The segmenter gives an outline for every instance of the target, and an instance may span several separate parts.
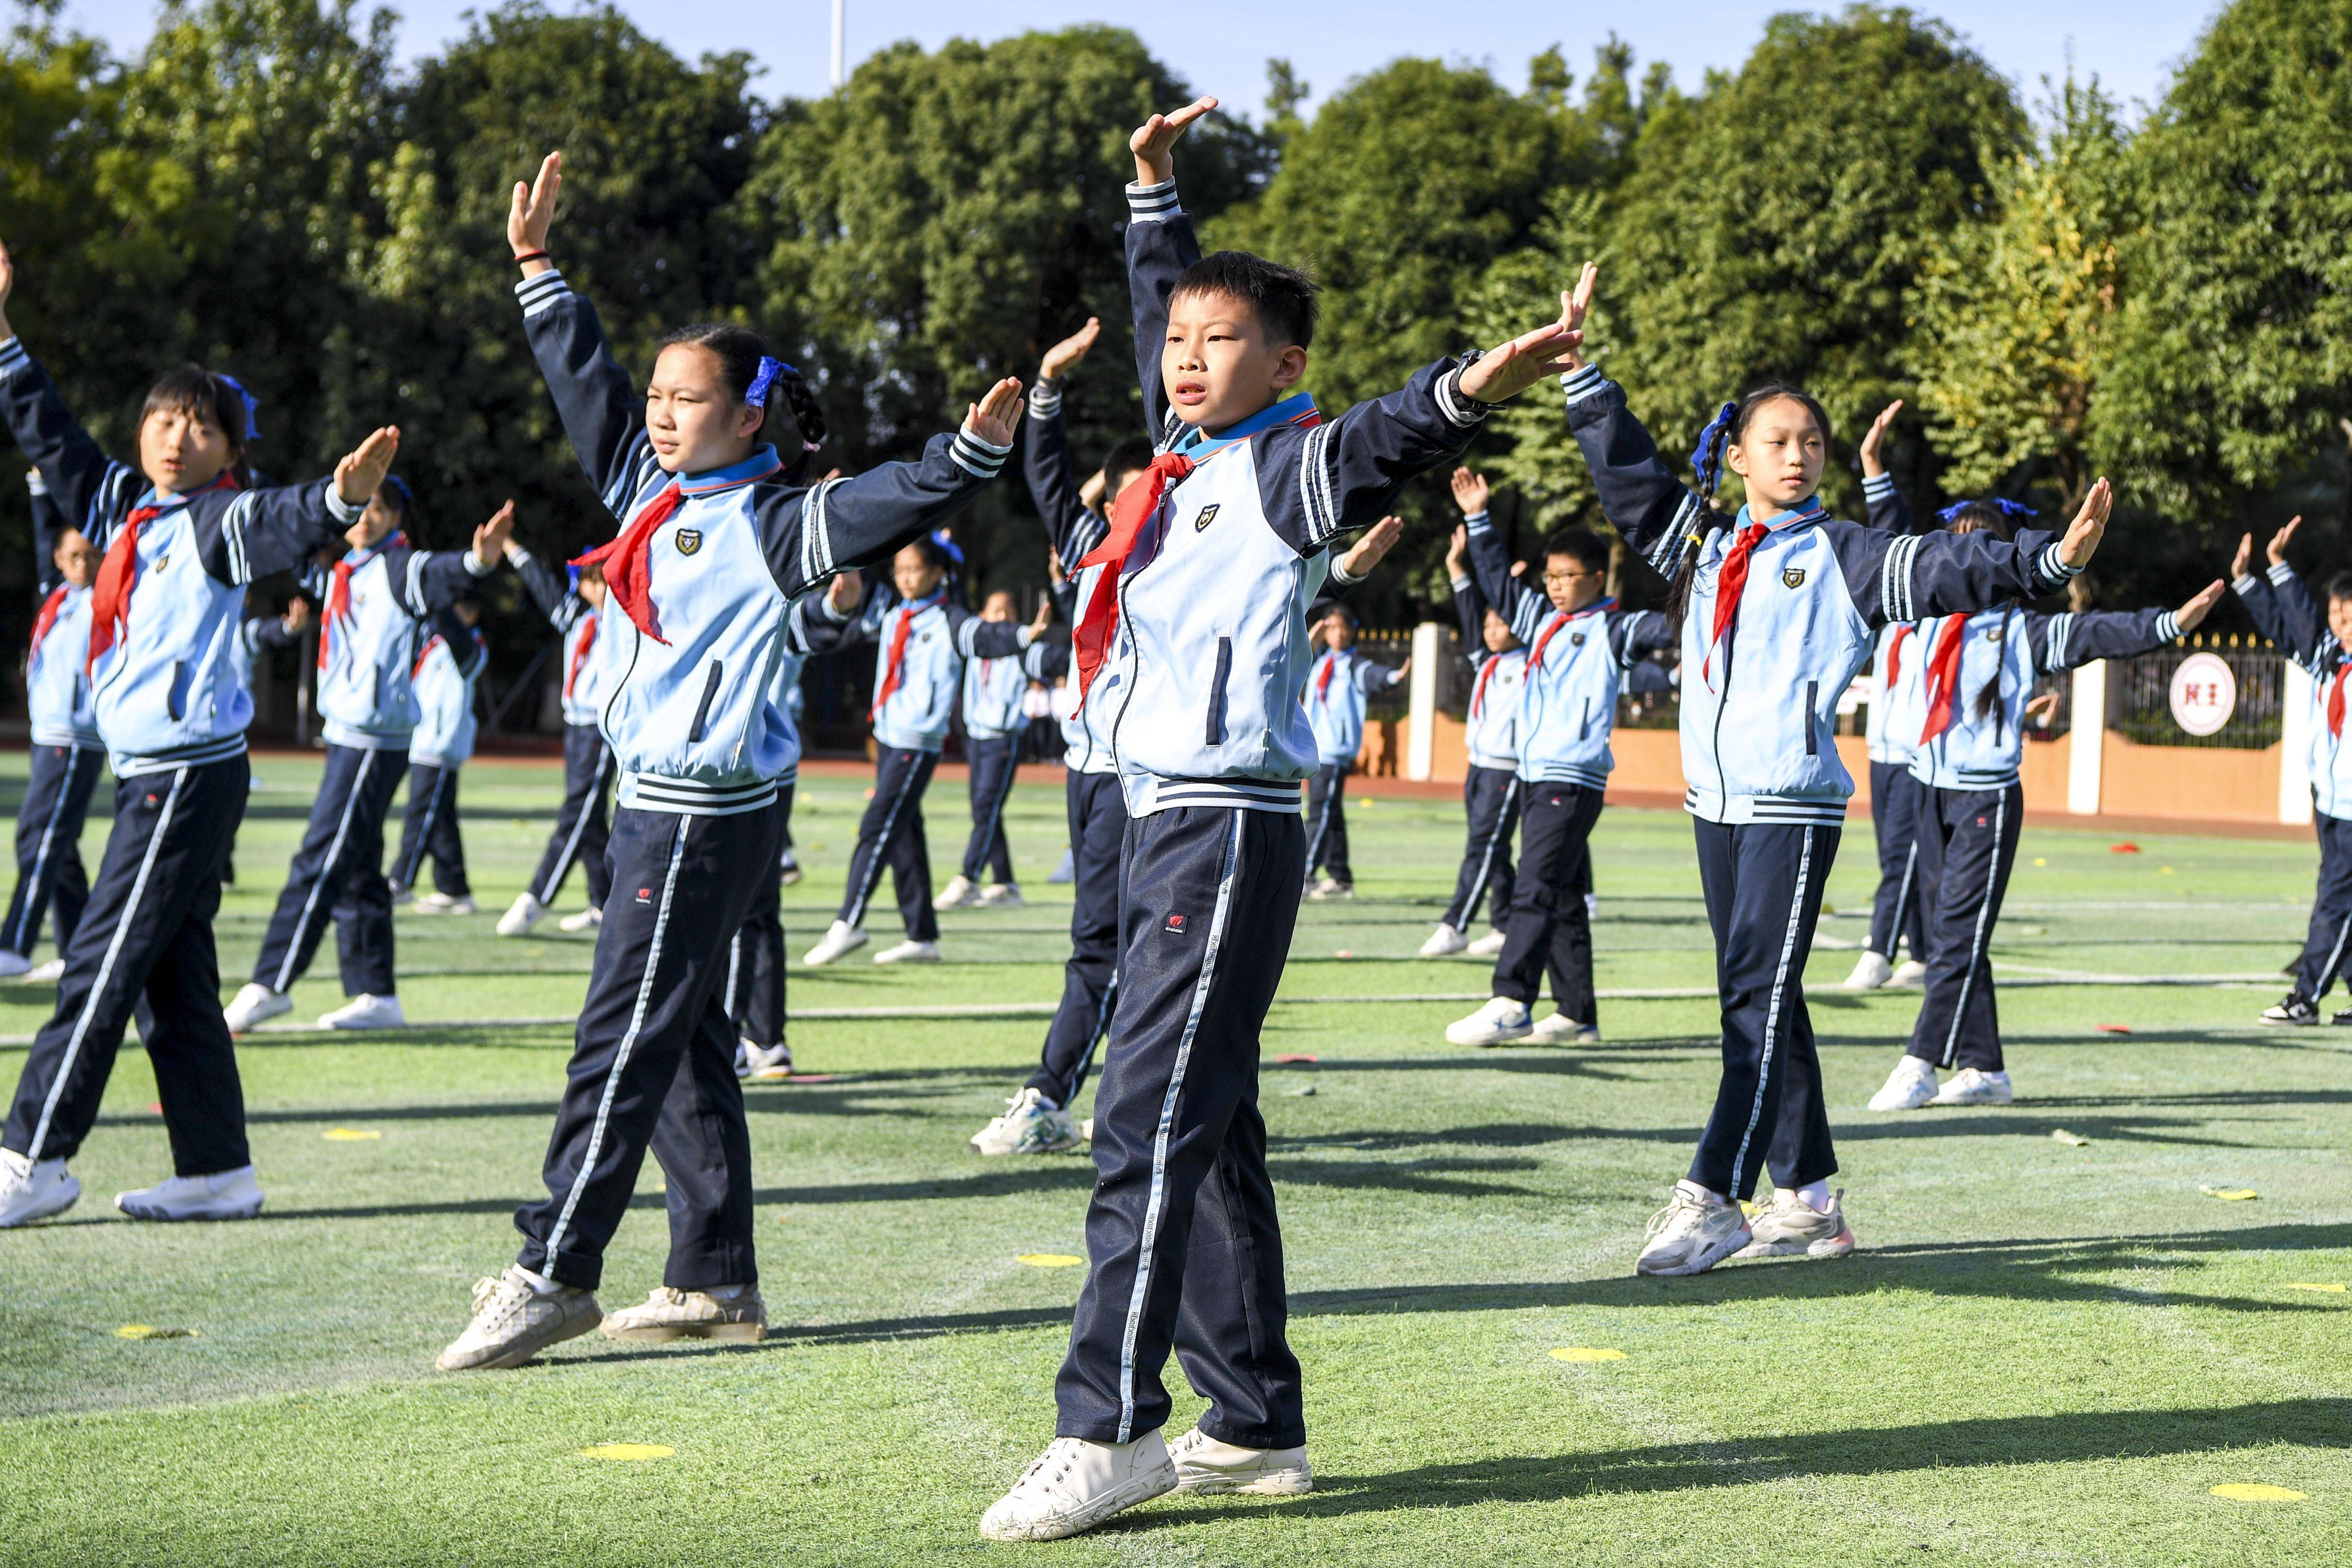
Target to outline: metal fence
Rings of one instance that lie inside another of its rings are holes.
[[[2184,644],[2111,663],[2109,727],[2133,741],[2147,745],[2237,749],[2263,749],[2282,740],[2284,658],[2274,647],[2248,636],[2194,635]],[[2190,736],[2179,726],[2171,712],[2170,690],[2173,674],[2187,657],[2197,652],[2214,653],[2229,665],[2236,683],[2236,705],[2226,725],[2210,737]]]

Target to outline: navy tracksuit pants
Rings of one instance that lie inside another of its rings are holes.
[[[1486,899],[1490,925],[1501,928],[1514,907],[1514,871],[1510,840],[1518,824],[1524,789],[1514,772],[1472,765],[1468,768],[1463,793],[1468,820],[1468,840],[1454,894],[1441,921],[1457,931],[1465,931],[1475,917],[1482,899]]]
[[[395,887],[414,889],[428,853],[434,862],[435,884],[438,892],[453,898],[470,895],[458,816],[459,767],[445,767],[412,760],[408,772],[408,792],[400,842],[391,879]]]
[[[2325,996],[2352,957],[2352,821],[2314,811],[2314,822],[2320,851],[2320,865],[2306,943],[2297,967],[2294,990],[2315,1003]]]
[[[220,904],[220,873],[246,807],[251,772],[241,754],[218,762],[118,780],[113,824],[90,896],[65,954],[56,1010],[29,1050],[0,1145],[33,1159],[72,1156],[93,1125],[127,1025],[142,1000],[152,1015],[142,1027],[178,1176],[211,1175],[249,1165],[241,1082],[220,999],[220,975],[212,926]]]
[[[1344,810],[1344,782],[1352,767],[1351,762],[1321,762],[1307,782],[1306,817],[1307,827],[1307,875],[1310,877],[1318,869],[1343,886],[1352,886],[1347,825]]]
[[[1129,819],[1118,775],[1072,771],[1066,779],[1066,806],[1074,871],[1074,902],[1071,924],[1071,954],[1066,964],[1065,990],[1046,1035],[1039,1068],[1027,1082],[1055,1105],[1066,1108],[1074,1103],[1090,1071],[1096,1047],[1110,1026],[1117,998],[1119,947],[1118,903],[1121,852]]]
[[[1906,764],[1870,763],[1871,808],[1881,875],[1875,895],[1867,948],[1891,959],[1896,952],[1898,938],[1907,942],[1910,958],[1924,963],[1927,956],[1927,901],[1918,883],[1917,824],[1927,787],[1916,779]]]
[[[252,972],[253,981],[282,994],[308,969],[330,921],[337,929],[341,985],[346,995],[392,996],[395,992],[394,926],[390,889],[383,870],[384,825],[406,762],[404,750],[328,747],[322,782]]]
[[[1282,1251],[1257,1092],[1260,1035],[1294,936],[1303,873],[1303,825],[1296,813],[1181,807],[1129,821],[1121,865],[1119,990],[1109,1046],[1096,1098],[1093,1150],[1097,1174],[1086,1220],[1091,1267],[1077,1304],[1069,1349],[1056,1380],[1057,1436],[1122,1444],[1165,1424],[1171,1406],[1160,1376],[1172,1346],[1192,1387],[1212,1401],[1198,1427],[1215,1439],[1251,1448],[1292,1447],[1305,1441],[1299,1365],[1287,1344]]]
[[[721,1001],[730,942],[781,851],[782,813],[773,808],[714,818],[619,809],[608,849],[614,882],[598,932],[592,974],[543,1172],[549,1197],[516,1210],[522,1266],[582,1289],[599,1284],[604,1254],[634,1194],[644,1156],[650,1148],[665,1174],[672,1244],[663,1283],[684,1291],[754,1282],[753,1191],[742,1093],[733,1068],[736,1038]]]
[[[1839,827],[1788,823],[1723,824],[1694,819],[1705,901],[1717,947],[1723,1064],[1718,1094],[1687,1176],[1696,1183],[1741,1200],[1751,1198],[1768,1162],[1777,1188],[1793,1188],[1824,1179],[1837,1170],[1822,1094],[1821,1071],[1801,983],[1829,874],[1843,831]]]
[[[789,823],[795,786],[788,783],[779,790],[780,849],[771,869],[754,891],[751,909],[730,945],[722,1001],[738,1037],[769,1051],[785,1040],[786,997],[785,936],[781,918],[782,874],[790,838]]]
[[[1018,736],[966,737],[972,831],[963,856],[961,874],[976,883],[986,867],[999,884],[1017,882],[1001,819],[1014,784],[1018,759]]]
[[[58,951],[68,949],[89,891],[79,845],[92,793],[105,758],[102,747],[35,744],[30,752],[28,780],[16,821],[16,846],[18,876],[0,933],[0,948],[28,956],[39,937],[45,915],[54,906]]]
[[[558,819],[529,890],[542,906],[552,906],[574,862],[585,863],[589,905],[603,908],[614,879],[605,862],[609,835],[604,789],[614,775],[613,758],[596,725],[566,724],[564,737],[565,795]]]
[[[1505,945],[1494,970],[1493,993],[1533,1006],[1548,968],[1554,1002],[1562,1014],[1580,1022],[1598,1026],[1591,939],[1585,895],[1593,888],[1588,838],[1602,810],[1603,791],[1555,781],[1528,784],[1516,901],[1510,907]]]
[[[885,864],[891,870],[898,904],[908,938],[918,941],[937,941],[938,929],[929,884],[930,870],[921,802],[939,759],[938,752],[884,747],[878,749],[876,790],[862,818],[849,871],[846,892],[837,917],[853,926],[860,925]]]
[[[1917,825],[1921,898],[1931,908],[1925,996],[1906,1052],[1943,1067],[1997,1071],[2004,1068],[1989,946],[2017,852],[2023,815],[2021,785],[2012,784],[2001,790],[1967,791],[1924,787]]]

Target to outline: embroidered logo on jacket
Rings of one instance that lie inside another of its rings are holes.
[[[1781,580],[1787,588],[1794,590],[1801,586],[1806,577],[1806,570],[1802,568],[1785,569],[1781,575]]]
[[[699,529],[679,528],[675,535],[676,548],[681,556],[691,556],[698,552],[703,541],[703,535]]]
[[[1580,632],[1571,633],[1570,641],[1572,646],[1580,647],[1586,643],[1586,634]]]
[[[1219,512],[1220,504],[1212,504],[1204,507],[1193,520],[1193,527],[1196,532],[1204,531]]]
[[[1165,929],[1169,932],[1181,935],[1185,932],[1187,925],[1186,915],[1180,914],[1171,914],[1167,918]]]

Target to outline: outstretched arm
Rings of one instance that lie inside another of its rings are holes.
[[[1155,114],[1132,134],[1129,146],[1135,156],[1136,182],[1127,188],[1130,216],[1126,243],[1136,355],[1148,432],[1157,443],[1171,435],[1171,413],[1160,366],[1167,335],[1170,300],[1181,273],[1202,255],[1191,217],[1179,204],[1174,178],[1172,149],[1186,129],[1217,107],[1214,98],[1203,98],[1166,116]]]
[[[1496,609],[1523,644],[1531,645],[1554,610],[1547,595],[1533,589],[1512,572],[1510,558],[1500,535],[1493,529],[1488,510],[1490,490],[1486,479],[1465,468],[1458,468],[1454,475],[1453,488],[1457,504],[1465,511],[1465,544],[1477,591],[1486,604]],[[1475,638],[1483,636],[1483,625],[1475,633],[1465,632]]]
[[[0,245],[0,407],[21,450],[43,476],[50,502],[61,516],[103,549],[111,524],[147,486],[139,471],[108,458],[68,408],[47,370],[32,359],[7,320],[5,308],[16,280],[14,262],[5,245]],[[44,573],[52,570],[45,556],[40,565]]]
[[[2199,626],[2227,589],[2225,584],[2218,580],[2176,609],[2157,608],[2125,613],[2091,612],[2027,616],[2026,626],[2038,673],[2050,674],[2104,659],[2126,657],[2165,646]]]
[[[394,549],[387,551],[386,571],[397,601],[414,617],[442,616],[457,599],[471,591],[479,580],[489,575],[505,557],[513,529],[513,503],[509,500],[488,520],[476,528],[472,547],[467,551]],[[460,645],[471,646],[464,625],[451,621],[458,632],[453,636],[443,627],[455,660],[463,667]]]
[[[1652,652],[1673,649],[1676,643],[1675,633],[1669,617],[1655,611],[1613,612],[1608,618],[1612,648],[1622,667],[1630,668]]]
[[[2252,535],[2243,537],[2232,566],[2232,586],[2263,634],[2299,663],[2316,673],[2323,642],[2327,634],[2326,618],[2299,575],[2286,560],[2286,551],[2302,520],[2297,515],[2277,531],[2267,545],[2267,570],[2259,576],[2248,571],[2252,548]]]
[[[1904,535],[1914,531],[1914,518],[1907,498],[1901,494],[1883,460],[1882,452],[1888,427],[1905,404],[1898,399],[1881,411],[1859,444],[1867,520],[1872,527]]]
[[[218,580],[234,585],[246,585],[280,570],[299,570],[317,550],[355,522],[387,475],[398,447],[398,429],[383,426],[339,461],[332,480],[242,491],[206,490],[189,497],[186,508],[205,570]]]
[[[2020,530],[2012,543],[1982,532],[1962,535],[1942,532],[1895,538],[1872,530],[1854,530],[1839,537],[1838,554],[1857,609],[1870,625],[1953,613],[1972,613],[2010,599],[2039,597],[2066,584],[2087,565],[2102,538],[2113,502],[2107,480],[2098,480],[2063,537],[2038,530]]]
[[[1075,471],[1062,405],[1063,378],[1091,347],[1099,332],[1099,320],[1090,318],[1086,327],[1048,351],[1029,396],[1029,420],[1024,456],[1024,475],[1053,549],[1066,561],[1080,559],[1098,542],[1106,524],[1085,502]]]

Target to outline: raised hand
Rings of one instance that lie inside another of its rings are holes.
[[[1444,561],[1449,580],[1460,579],[1466,575],[1464,570],[1467,536],[1466,525],[1457,525],[1452,531]],[[1466,470],[1457,470],[1457,475]]]
[[[1047,557],[1049,581],[1054,588],[1057,590],[1066,585],[1067,577],[1058,550],[1049,544]]]
[[[1185,131],[1194,122],[1216,109],[1219,100],[1206,96],[1168,115],[1154,114],[1131,135],[1129,146],[1135,159],[1138,184],[1156,185],[1173,177],[1172,150]]]
[[[1460,386],[1465,394],[1485,402],[1501,402],[1548,376],[1571,371],[1582,368],[1583,327],[1597,281],[1597,265],[1587,262],[1573,291],[1563,293],[1561,318],[1492,350],[1462,373]]]
[[[1876,416],[1861,442],[1859,455],[1864,474],[1867,477],[1876,477],[1886,471],[1881,454],[1883,442],[1894,418],[1905,405],[1903,400],[1898,399],[1889,404]]]
[[[1597,287],[1598,263],[1588,261],[1580,271],[1578,282],[1573,290],[1562,296],[1561,327],[1577,335],[1568,357],[1568,370],[1580,370],[1586,361],[1582,354],[1583,330]]]
[[[2062,695],[2058,691],[2052,691],[2032,698],[2023,708],[2023,716],[2038,727],[2046,729],[2053,721]]]
[[[836,615],[846,616],[860,601],[863,592],[863,579],[858,570],[851,569],[841,572],[835,577],[827,590],[826,601]]]
[[[1045,637],[1053,621],[1054,610],[1052,596],[1048,594],[1041,596],[1039,606],[1029,625],[1032,643]]]
[[[2303,520],[2299,515],[2293,517],[2274,534],[2265,549],[2269,565],[2275,567],[2284,563],[2287,549],[2295,532],[2299,528]]]
[[[1099,468],[1082,484],[1078,497],[1083,507],[1089,511],[1097,511],[1100,509],[1108,485],[1108,474]]]
[[[1039,373],[1042,381],[1059,381],[1066,375],[1070,368],[1084,359],[1099,337],[1101,325],[1098,318],[1090,317],[1078,331],[1052,346],[1044,356]]]
[[[4,244],[0,244],[0,339],[14,336],[13,329],[7,326],[5,309],[7,300],[13,293],[15,276],[13,258]]]
[[[397,427],[381,427],[370,434],[358,448],[339,460],[334,472],[337,493],[347,506],[364,506],[382,486],[396,455],[400,438]]]
[[[2227,583],[2217,580],[2181,605],[2175,613],[2175,619],[2179,630],[2185,633],[2199,625],[2226,591]]]
[[[507,231],[511,251],[517,257],[545,250],[562,183],[562,153],[553,151],[545,156],[534,182],[528,186],[518,181],[513,189]],[[527,276],[549,269],[552,264],[542,258],[523,264]]]
[[[1451,475],[1451,487],[1457,505],[1466,518],[1488,510],[1491,492],[1489,483],[1483,476],[1465,466],[1459,466]]]
[[[978,403],[971,405],[963,427],[980,439],[1000,447],[1011,444],[1024,407],[1023,384],[1017,378],[1005,378],[995,383]]]
[[[1341,559],[1349,577],[1360,579],[1369,574],[1402,538],[1403,524],[1400,517],[1390,516],[1382,518],[1370,528]]]
[[[307,628],[312,618],[312,607],[308,600],[298,595],[290,600],[280,620],[281,626],[287,632],[298,634]]]
[[[2251,562],[2252,549],[2252,536],[2250,532],[2243,535],[2233,557],[2231,571],[2231,580],[2241,580],[2247,575],[2247,570]]]
[[[514,503],[509,499],[488,519],[474,530],[471,553],[476,560],[486,565],[492,565],[503,559],[513,535],[514,522]]]
[[[2069,567],[2079,570],[2089,562],[2102,539],[2112,507],[2112,492],[2110,483],[2103,477],[2095,482],[2074,518],[2068,528],[2059,546],[2060,559]]]

